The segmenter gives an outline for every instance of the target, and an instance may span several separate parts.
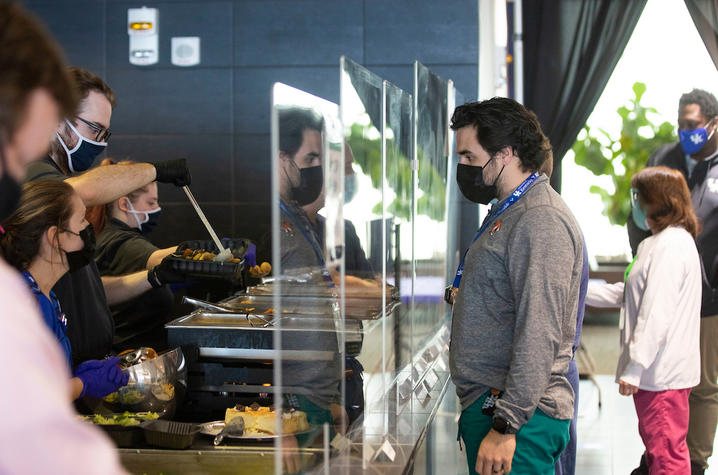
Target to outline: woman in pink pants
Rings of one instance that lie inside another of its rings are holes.
[[[700,314],[702,282],[701,264],[694,240],[700,227],[692,210],[690,193],[683,175],[678,171],[663,167],[647,167],[632,178],[632,212],[634,220],[639,226],[651,231],[653,235],[641,242],[634,260],[625,272],[625,282],[613,284],[589,284],[586,303],[595,307],[621,307],[620,327],[621,351],[616,376],[620,394],[633,396],[639,422],[639,432],[646,447],[641,466],[632,473],[690,475],[690,461],[686,440],[689,417],[688,396],[692,387],[698,384],[700,367],[699,344]]]

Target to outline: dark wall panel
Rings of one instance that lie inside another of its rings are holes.
[[[112,120],[112,126],[118,133],[139,134],[169,134],[173,133],[194,134],[232,134],[231,121],[232,70],[228,69],[189,69],[185,68],[165,69],[116,69],[110,66],[105,79],[116,92],[118,102]]]
[[[234,78],[235,118],[235,133],[248,133],[253,134],[268,133],[270,129],[269,117],[270,113],[271,90],[274,82],[282,82],[289,85],[333,102],[339,102],[339,57],[336,57],[336,65],[311,67],[273,67],[251,68],[236,68]]]
[[[409,63],[416,59],[425,64],[476,64],[478,56],[478,17],[476,0],[431,1],[399,0],[388,1],[382,0],[365,0],[365,52],[364,63],[368,65]]]
[[[116,160],[130,159],[137,162],[154,162],[179,158],[187,158],[191,170],[192,178],[191,188],[197,199],[202,202],[221,202],[229,204],[232,200],[233,178],[232,135],[119,135],[113,136],[106,154]],[[186,194],[180,189],[169,185],[163,186],[160,190],[160,199],[162,203],[176,202],[187,203]]]
[[[211,238],[194,210],[190,204],[162,204],[162,216],[159,226],[150,236],[153,243],[160,247],[169,247],[177,244],[182,241],[191,240],[210,240]],[[219,205],[211,204],[203,204],[202,209],[220,238],[225,237],[232,237],[233,227],[233,220],[232,205],[228,204]]]
[[[266,235],[270,224],[271,160],[269,137],[270,92],[273,82],[282,82],[337,103],[339,99],[339,57],[344,54],[409,92],[413,92],[413,62],[417,59],[446,79],[451,78],[467,97],[475,96],[477,80],[478,42],[477,0],[442,2],[431,0],[172,0],[139,2],[132,0],[28,0],[23,3],[45,23],[65,51],[69,61],[101,75],[117,93],[118,103],[111,122],[113,134],[106,156],[151,162],[187,156],[193,173],[192,190],[221,236],[241,236],[257,240]],[[181,190],[163,184],[159,191],[164,214],[153,239],[163,246],[194,238],[207,238],[207,234]],[[143,6],[159,8],[159,64],[147,67],[136,67],[128,62],[127,9]],[[170,64],[170,39],[174,36],[199,36],[201,40],[201,65],[184,69]]]
[[[100,74],[104,74],[105,46],[105,6],[103,1],[90,0],[67,2],[58,1],[36,2],[25,2],[26,7],[37,16],[59,42],[69,63],[80,66]]]
[[[353,57],[360,57],[362,53],[363,28],[361,0],[336,0],[332,1],[314,0],[288,2],[282,1],[255,0],[239,2],[235,11],[235,64],[241,66],[336,65],[339,57],[343,54]]]
[[[245,134],[237,134],[235,138],[234,186],[235,200],[246,202],[269,202],[271,195],[271,163],[270,134],[249,135]]]

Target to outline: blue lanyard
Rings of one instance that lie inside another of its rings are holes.
[[[517,201],[535,181],[539,177],[539,173],[533,173],[521,183],[495,213],[489,212],[472,241],[472,244],[481,236],[491,222],[505,211]],[[465,259],[469,249],[467,249],[464,253],[457,269],[455,278],[452,286],[458,289],[463,275],[463,271],[465,263]]]
[[[300,215],[296,216],[283,201],[280,200],[280,209],[288,218],[291,221],[295,228],[298,228],[304,237],[312,247],[315,254],[322,269],[322,272],[326,281],[332,281],[327,270],[323,253],[319,243],[319,239],[314,229],[309,222],[308,218],[304,218]]]
[[[60,304],[54,292],[50,291],[49,295],[51,303],[55,312],[56,317],[62,326],[63,330],[65,330],[67,326],[67,319],[66,315],[62,312]],[[39,286],[33,276],[27,271],[23,271],[22,274],[26,280],[35,295],[40,295],[44,296],[39,288]]]

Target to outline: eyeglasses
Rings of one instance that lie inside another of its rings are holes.
[[[96,131],[95,141],[100,142],[106,142],[110,139],[111,134],[110,130],[92,122],[86,120],[80,117],[76,117],[79,120],[95,131]]]
[[[632,207],[635,206],[638,201],[639,192],[637,189],[633,188],[631,188],[630,191],[631,203]]]

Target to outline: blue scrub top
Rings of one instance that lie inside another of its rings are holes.
[[[58,300],[54,292],[50,291],[50,300],[41,292],[36,281],[28,271],[24,271],[22,274],[36,298],[44,320],[48,327],[57,339],[65,354],[68,366],[72,372],[71,344],[65,332],[67,323],[67,319],[62,311]]]

